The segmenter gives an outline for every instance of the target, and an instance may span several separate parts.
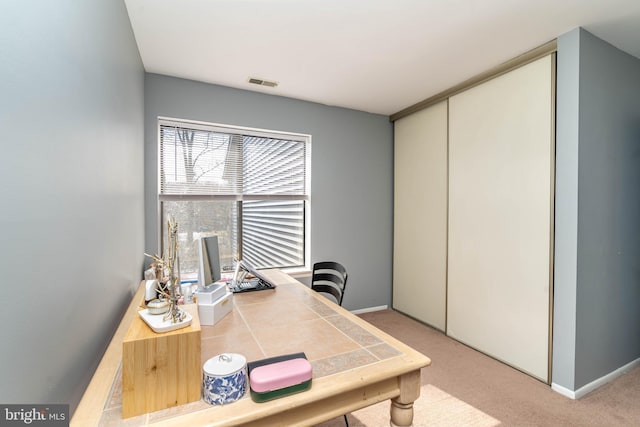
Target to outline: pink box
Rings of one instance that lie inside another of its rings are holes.
[[[252,390],[259,393],[263,393],[298,385],[312,379],[312,367],[309,361],[303,358],[297,358],[257,367],[252,370],[250,374],[250,385]]]

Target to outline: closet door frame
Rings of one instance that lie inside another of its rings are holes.
[[[443,101],[447,101],[452,97],[460,93],[524,66],[541,58],[551,55],[552,65],[551,93],[552,91],[551,138],[552,142],[550,196],[550,225],[549,262],[549,294],[548,327],[548,370],[545,381],[549,384],[551,380],[552,364],[553,320],[553,286],[554,236],[553,232],[555,208],[554,204],[555,186],[555,109],[556,87],[556,65],[557,39],[550,41],[456,85],[395,113],[390,116],[390,121],[395,122],[399,120]],[[397,284],[394,279],[394,293]],[[394,263],[394,277],[395,279],[395,261]],[[445,318],[445,333],[447,323]],[[448,286],[448,280],[444,286]]]
[[[446,271],[447,241],[447,190],[448,100],[439,103],[395,122],[394,151],[394,241],[393,308],[442,331],[446,331]]]
[[[555,54],[551,54],[504,75],[450,98],[449,164],[449,224],[447,306],[447,335],[548,383],[551,377],[553,269],[553,256],[555,145]],[[493,91],[512,90],[504,95],[496,94],[496,101],[512,99],[520,95],[518,91],[528,89],[521,83],[535,81],[538,89],[548,86],[539,103],[548,102],[548,111],[531,101],[531,109],[539,108],[539,117],[548,114],[540,129],[534,129],[524,107],[511,122],[503,122],[502,126],[487,126],[487,121],[507,117],[519,107],[515,104],[501,112],[500,105],[482,105],[483,98],[492,103]],[[535,132],[538,137],[548,130],[548,153],[535,145],[538,139],[528,141],[529,146],[522,145],[522,152],[533,155],[533,160],[527,160],[525,154],[517,153],[519,143]],[[520,138],[514,137],[517,128],[509,129],[518,119],[524,127]],[[474,123],[474,104],[480,105],[476,115],[496,113],[495,117],[486,116]],[[521,162],[508,175],[510,158]],[[545,70],[549,73],[542,77],[531,73]],[[537,212],[529,217],[526,206]],[[501,166],[508,173],[501,177]]]

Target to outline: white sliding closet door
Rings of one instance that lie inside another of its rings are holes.
[[[449,98],[449,217],[447,333],[458,340],[499,359],[544,381],[548,381],[551,251],[552,233],[553,115],[552,56],[548,56]]]
[[[393,307],[398,310],[441,330],[445,331],[446,309],[447,171],[447,100],[396,121],[394,125],[394,154],[395,158],[394,201],[394,242]]]

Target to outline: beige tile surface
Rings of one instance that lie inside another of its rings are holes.
[[[356,367],[373,363],[380,360],[371,353],[364,349],[359,349],[349,352],[317,360],[312,361],[312,363],[314,378],[318,378],[338,373]]]
[[[292,303],[279,302],[275,305],[268,301],[252,304],[239,305],[237,308],[243,318],[251,331],[255,333],[276,327],[283,327],[295,329],[298,323],[319,318],[318,314],[305,305]]]
[[[241,354],[249,361],[264,358],[265,354],[255,340],[253,336],[250,332],[244,332],[236,334],[216,336],[202,340],[201,348],[202,356],[202,363],[215,356],[225,353],[230,353]]]
[[[339,308],[332,304],[326,305],[301,288],[286,283],[273,290],[234,294],[234,309],[214,326],[201,326],[202,341],[201,346],[202,362],[223,353],[233,353],[242,354],[249,361],[298,352],[304,352],[312,364],[314,379],[336,374],[399,355],[399,351],[339,314]],[[205,409],[211,407],[202,400],[125,420],[121,420],[122,388],[121,373],[114,380],[111,396],[102,415],[100,426],[116,426],[141,425]]]
[[[230,313],[229,313],[213,326],[207,325],[201,325],[201,337],[204,339],[224,335],[231,335],[249,332],[248,327],[237,309],[232,309]]]
[[[252,331],[260,345],[269,356],[274,355],[291,353],[303,351],[309,360],[313,360],[351,351],[360,347],[355,342],[323,319],[319,318],[311,320],[298,321],[290,324],[260,329]]]

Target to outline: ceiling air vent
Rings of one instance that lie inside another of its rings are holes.
[[[274,82],[256,78],[249,78],[248,81],[249,83],[270,87],[275,87],[279,84],[276,82]]]

